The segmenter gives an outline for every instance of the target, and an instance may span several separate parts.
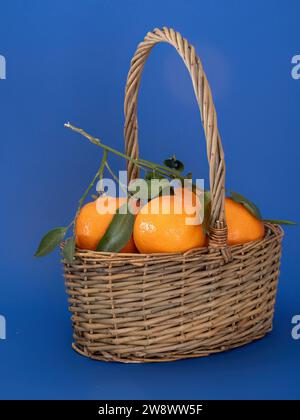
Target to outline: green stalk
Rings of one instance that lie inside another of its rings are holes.
[[[107,157],[107,151],[105,150],[102,158],[100,167],[82,196],[79,201],[78,207],[75,216],[73,220],[69,226],[73,224],[73,233],[74,233],[76,221],[81,208],[87,196],[94,185],[97,179],[102,179],[104,170],[106,165]]]
[[[107,161],[105,165],[108,171],[113,178],[118,184],[124,193],[127,195],[127,189],[126,185],[122,184],[119,179],[115,174],[108,163],[107,164]]]
[[[99,139],[92,136],[84,130],[73,125],[69,123],[64,124],[64,126],[69,129],[80,134],[84,137],[88,139],[90,142],[108,152],[110,152],[129,161],[133,163],[138,167],[147,169],[154,170],[160,174],[166,176],[177,178],[182,180],[184,179],[179,172],[168,167],[163,165],[158,164],[142,159],[136,159],[129,156],[109,146],[102,143]]]

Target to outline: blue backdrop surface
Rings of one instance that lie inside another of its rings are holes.
[[[154,27],[170,26],[183,33],[194,46],[201,57],[213,90],[227,162],[227,187],[245,194],[258,204],[265,217],[299,220],[299,132],[300,81],[291,77],[292,57],[300,53],[299,26],[300,3],[296,0],[214,0],[210,1],[144,0],[46,0],[0,0],[0,54],[6,59],[6,80],[0,80],[0,103],[1,247],[0,314],[6,317],[7,340],[0,340],[0,398],[69,398],[73,399],[138,398],[299,398],[299,362],[300,340],[292,340],[292,316],[300,313],[299,248],[299,227],[286,229],[281,273],[273,332],[264,339],[242,348],[207,358],[160,364],[130,365],[98,363],[81,357],[71,350],[71,328],[58,253],[37,261],[33,254],[42,234],[52,227],[67,224],[72,217],[79,198],[99,165],[100,151],[62,127],[67,120],[95,134],[114,147],[123,149],[123,95],[129,63],[138,42]],[[189,75],[176,53],[170,46],[162,45],[155,48],[144,71],[139,103],[141,155],[147,159],[159,161],[174,153],[183,160],[196,177],[207,177],[204,137]],[[115,169],[123,166],[122,160],[113,160]]]

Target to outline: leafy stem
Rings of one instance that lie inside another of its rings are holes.
[[[126,196],[127,194],[127,189],[126,185],[125,185],[122,183],[120,181],[116,174],[115,174],[108,163],[107,161],[105,164],[105,165],[108,171],[113,178],[118,184],[122,190],[125,194]]]
[[[150,161],[129,156],[103,143],[97,138],[92,136],[84,130],[75,126],[70,123],[67,123],[63,125],[69,129],[80,134],[84,137],[88,139],[90,142],[108,152],[110,152],[131,162],[138,166],[136,167],[149,169],[158,173],[162,175],[183,180],[185,178],[181,176],[179,171],[175,170],[164,165],[154,163]]]
[[[180,180],[182,182],[187,179],[191,179],[191,173],[181,176],[185,166],[174,156],[164,161],[164,165],[154,163],[150,161],[129,156],[105,144],[82,129],[68,123],[64,125],[71,130],[78,133],[103,150],[103,153],[100,166],[87,188],[79,200],[75,216],[68,226],[54,228],[47,232],[41,240],[35,255],[37,257],[45,256],[54,250],[64,239],[69,229],[73,226],[73,235],[68,237],[64,242],[63,253],[66,261],[71,263],[74,259],[76,244],[75,226],[80,211],[90,191],[93,187],[98,178],[102,181],[105,168],[109,172],[112,177],[119,185],[126,195],[129,193],[126,185],[124,185],[113,171],[107,160],[108,154],[111,153],[131,162],[138,168],[146,171],[145,181],[150,185],[150,192],[152,179],[168,178]],[[117,210],[110,225],[97,247],[97,251],[114,252],[119,252],[128,242],[131,238],[134,220],[134,215],[129,212],[123,213]],[[241,204],[260,221],[276,224],[287,224],[291,225],[296,223],[288,220],[270,220],[262,219],[261,214],[257,206],[251,201],[242,195],[238,193],[231,191],[229,197],[236,202]],[[204,191],[204,209],[205,217],[203,222],[203,226],[205,233],[209,230],[209,219],[211,203],[211,195],[209,191]],[[197,194],[197,186],[192,184],[193,191]],[[147,195],[145,199],[152,199],[147,190]]]
[[[98,170],[89,185],[80,199],[78,203],[78,207],[74,218],[70,225],[74,224],[73,225],[73,233],[74,233],[76,221],[77,218],[81,208],[86,198],[90,191],[93,187],[95,183],[98,178],[101,180],[103,176],[103,174],[107,161],[107,152],[108,151],[104,150],[100,166]]]

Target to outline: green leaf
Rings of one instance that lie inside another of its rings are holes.
[[[274,219],[276,220],[268,219],[263,219],[263,222],[272,223],[272,224],[287,225],[297,225],[297,223],[293,221],[285,220],[280,220],[280,219],[278,220]]]
[[[148,200],[160,195],[167,195],[171,193],[172,188],[168,179],[163,177],[161,178],[156,178],[146,179],[141,183],[142,180],[138,179],[130,182],[129,192],[133,192],[136,199],[144,200]],[[159,183],[158,188],[154,185],[156,180]]]
[[[151,182],[151,180],[149,180],[147,181],[148,187],[148,199],[152,199],[158,196],[168,195],[172,194],[174,190],[169,181],[165,178],[164,179],[163,178],[164,182],[160,182],[159,187],[157,192],[157,187],[154,186],[155,182]]]
[[[210,203],[211,199],[211,195],[210,191],[206,190],[205,192],[204,190],[204,206],[205,206]]]
[[[97,247],[96,251],[111,252],[118,252],[127,244],[130,239],[132,234],[135,217],[131,213],[128,208],[128,204],[126,203],[118,209],[111,222],[106,232],[100,241]],[[127,211],[126,214],[122,214],[125,206]],[[122,209],[122,212],[119,211]]]
[[[71,236],[73,237],[69,237],[65,242],[63,250],[63,254],[66,260],[71,263],[73,261],[75,252],[75,244],[76,240],[75,236]]]
[[[66,233],[67,229],[66,227],[59,227],[51,230],[43,237],[34,256],[39,257],[44,256],[50,253],[60,244],[64,237]]]
[[[175,156],[172,156],[171,158],[164,160],[164,165],[171,169],[173,169],[181,173],[184,169],[184,165],[181,161],[177,160]]]
[[[165,178],[165,177],[161,175],[154,171],[148,171],[145,176],[145,180],[157,179],[161,179]]]
[[[243,205],[252,215],[258,219],[261,219],[261,214],[259,208],[251,201],[247,199],[247,198],[240,194],[232,191],[230,191],[231,197],[234,201]]]

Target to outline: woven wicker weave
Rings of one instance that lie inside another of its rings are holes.
[[[282,230],[277,225],[265,224],[265,239],[231,247],[227,246],[227,231],[224,210],[225,172],[224,155],[218,130],[216,114],[209,86],[200,61],[191,45],[176,31],[165,28],[149,33],[138,47],[132,61],[127,81],[125,100],[125,141],[127,155],[138,157],[137,99],[140,80],[144,64],[153,46],[160,42],[166,42],[174,46],[183,60],[190,73],[199,106],[207,144],[207,152],[210,169],[210,185],[212,196],[212,207],[208,247],[177,254],[119,254],[77,250],[74,262],[70,264],[64,261],[65,282],[69,300],[74,332],[73,348],[81,354],[99,360],[129,362],[156,362],[203,356],[243,345],[261,337],[271,330],[280,262]],[[129,162],[128,169],[130,180],[138,176],[138,169]]]

